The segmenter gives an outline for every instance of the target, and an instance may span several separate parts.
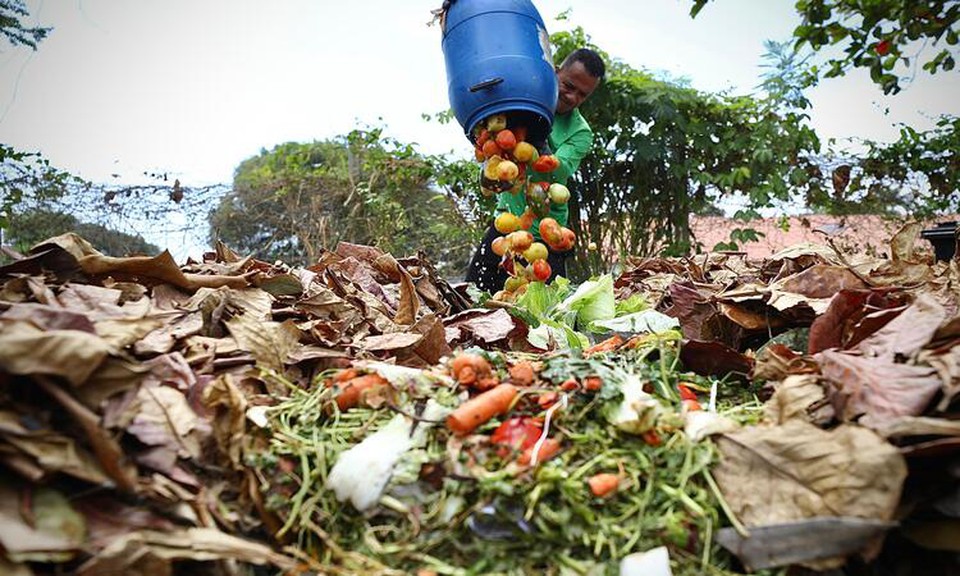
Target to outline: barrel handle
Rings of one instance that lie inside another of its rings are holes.
[[[483,81],[469,88],[470,93],[481,91],[480,90],[489,88],[501,83],[505,80],[501,77],[495,78]]]

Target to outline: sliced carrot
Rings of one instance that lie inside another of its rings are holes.
[[[598,473],[587,480],[590,489],[593,495],[599,497],[604,497],[613,493],[618,489],[620,478],[617,474],[609,473]]]
[[[328,380],[328,385],[331,385],[344,382],[351,379],[358,377],[360,373],[357,369],[353,368],[347,368],[338,372],[332,379]]]
[[[684,399],[682,402],[682,406],[688,411],[702,411],[703,409],[699,402],[695,399],[691,400]]]
[[[515,364],[509,368],[509,372],[512,383],[519,386],[529,386],[534,382],[536,375],[533,367],[531,363],[527,361],[522,361]]]
[[[473,387],[479,391],[486,391],[491,389],[495,387],[500,383],[498,377],[494,375],[484,378],[478,379]]]
[[[561,445],[559,440],[551,438],[547,438],[540,446],[537,456],[537,463],[543,462],[553,457],[559,452]],[[538,445],[535,444],[524,451],[518,459],[518,464],[525,466],[530,465],[533,460],[534,452]]]
[[[660,446],[662,442],[658,434],[655,430],[651,429],[641,434],[641,437],[648,445],[656,447],[656,446]]]
[[[495,416],[505,413],[510,407],[518,392],[517,388],[510,384],[501,384],[463,403],[449,415],[446,421],[448,428],[456,434],[464,435],[469,433]]]
[[[599,391],[602,387],[603,381],[599,376],[587,376],[584,380],[583,385],[585,390],[593,392]]]
[[[556,403],[559,398],[559,393],[552,391],[546,392],[540,394],[537,399],[537,403],[540,408],[546,409]]]
[[[462,353],[453,358],[450,364],[451,372],[453,376],[460,384],[471,386],[480,380],[490,377],[492,368],[487,360],[480,355],[468,353]]]
[[[583,355],[587,356],[599,353],[614,351],[626,342],[619,334],[615,334],[615,335],[605,340],[583,350]]]
[[[577,390],[580,386],[575,378],[569,378],[560,385],[560,389],[568,392]]]
[[[680,383],[676,385],[682,400],[692,400],[696,401],[697,397],[696,393],[683,383]]]
[[[375,387],[388,384],[388,380],[374,373],[359,376],[338,384],[339,392],[336,397],[337,404],[341,411],[347,410],[356,406],[360,403],[363,394]]]

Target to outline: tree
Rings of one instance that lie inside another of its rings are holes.
[[[453,272],[463,268],[477,234],[476,226],[462,216],[455,197],[437,190],[435,174],[443,168],[442,159],[420,155],[411,145],[384,138],[380,129],[354,131],[344,137],[322,142],[283,144],[243,162],[236,170],[233,188],[210,215],[211,236],[222,240],[236,249],[268,260],[279,259],[292,263],[314,262],[323,248],[332,249],[341,241],[374,245],[396,255],[410,254],[422,249],[443,269]],[[448,173],[445,185],[465,189],[464,184]]]
[[[0,228],[7,228],[12,213],[23,203],[34,205],[38,202],[43,202],[62,197],[70,185],[80,181],[67,173],[52,167],[47,159],[38,153],[23,152],[0,143]]]
[[[928,0],[921,2],[912,0],[797,0],[796,10],[801,19],[793,34],[796,39],[795,48],[800,49],[806,46],[816,52],[828,46],[837,46],[843,48],[843,55],[827,60],[826,77],[842,76],[851,68],[868,68],[872,81],[881,87],[885,93],[897,93],[901,89],[900,80],[919,64],[919,53],[928,55],[921,66],[931,74],[950,71],[955,68],[960,32],[960,4],[955,0]],[[694,0],[690,15],[696,17],[710,0]],[[942,48],[931,57],[924,49],[928,42],[932,48]],[[915,49],[919,52],[916,58],[910,51]]]
[[[768,91],[779,92],[783,101],[801,111],[810,106],[802,91],[819,83],[820,70],[810,62],[813,55],[828,46],[844,46],[844,56],[829,60],[825,77],[842,76],[855,67],[869,67],[872,80],[887,93],[899,93],[902,71],[918,65],[920,54],[928,57],[922,67],[930,73],[953,71],[960,34],[960,2],[942,1],[874,0],[870,2],[847,0],[799,0],[796,5],[801,21],[794,31],[795,42],[790,50],[788,43],[767,42],[767,57],[773,62],[763,84]],[[898,141],[891,143],[863,141],[866,151],[855,155],[831,151],[827,156],[813,159],[806,199],[809,208],[837,214],[866,213],[926,216],[960,210],[960,118],[942,114],[934,128],[922,132],[903,124]],[[691,13],[694,18],[709,0],[695,0]],[[928,43],[943,48],[932,57],[925,49]],[[914,60],[906,53],[921,41]]]
[[[120,232],[99,224],[82,222],[72,215],[56,211],[41,209],[18,214],[12,219],[4,240],[19,252],[25,253],[33,246],[49,238],[69,232],[76,233],[88,241],[96,248],[105,254],[117,257],[136,254],[143,255],[156,255],[161,251],[158,247],[147,242],[142,237]]]
[[[29,15],[24,2],[20,0],[0,0],[0,34],[13,46],[24,45],[36,50],[37,44],[45,38],[51,28],[25,26],[22,20]]]
[[[572,207],[571,222],[578,235],[602,246],[613,246],[620,255],[646,255],[666,247],[667,253],[680,254],[695,248],[689,229],[689,216],[738,193],[747,196],[754,209],[788,198],[809,181],[808,156],[819,150],[819,141],[800,110],[781,111],[781,99],[706,94],[679,83],[661,80],[607,56],[607,78],[581,109],[594,131],[594,147],[571,182],[579,197]],[[577,46],[592,46],[582,28],[552,35],[558,62]],[[577,268],[594,272],[608,268],[616,255],[602,253],[577,262]],[[749,209],[739,215],[747,218],[756,213]]]

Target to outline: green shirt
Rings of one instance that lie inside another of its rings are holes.
[[[565,184],[569,178],[578,169],[581,162],[592,146],[593,132],[577,108],[567,114],[556,116],[548,140],[549,146],[559,161],[559,166],[554,172],[544,174],[529,171],[531,181],[545,181]],[[514,194],[505,192],[498,195],[497,212],[509,211],[518,216],[524,213],[526,206],[525,195],[521,192]],[[555,219],[562,226],[566,226],[568,221],[568,205],[551,203],[549,216]],[[531,231],[539,241],[539,218],[534,223]]]

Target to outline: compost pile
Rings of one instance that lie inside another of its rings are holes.
[[[52,238],[0,270],[0,572],[6,574],[472,574],[476,573],[655,574],[667,557],[673,574],[780,573],[839,569],[848,574],[956,574],[960,526],[960,270],[956,261],[938,264],[914,246],[919,228],[907,226],[893,240],[886,260],[842,254],[826,245],[800,245],[758,263],[732,254],[630,261],[620,277],[601,276],[581,285],[533,283],[515,302],[482,304],[440,278],[424,256],[399,259],[370,247],[343,244],[305,270],[243,258],[221,245],[203,261],[177,266],[168,253],[155,258],[109,258],[73,234]]]

